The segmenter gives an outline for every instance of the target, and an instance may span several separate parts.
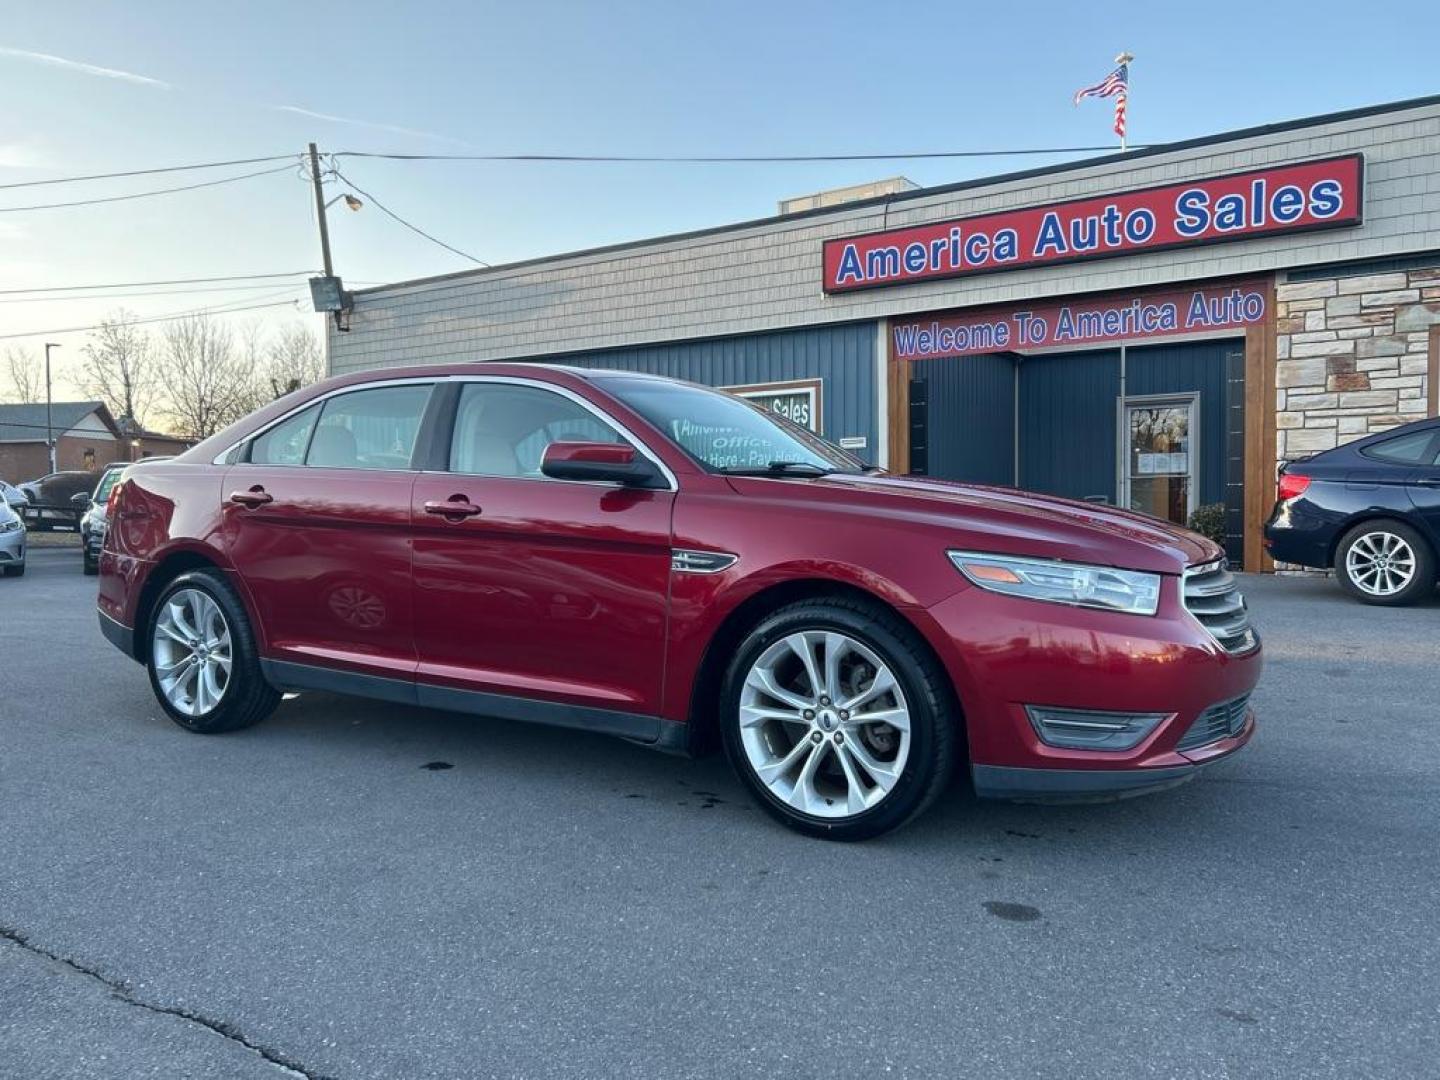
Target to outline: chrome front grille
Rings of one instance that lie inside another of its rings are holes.
[[[1184,605],[1226,651],[1232,654],[1246,653],[1256,647],[1259,641],[1249,623],[1248,611],[1243,597],[1238,590],[1234,576],[1226,569],[1224,559],[1192,567],[1184,574],[1182,598]]]
[[[1235,699],[1212,706],[1200,714],[1177,744],[1179,750],[1195,749],[1239,734],[1244,726],[1249,698],[1248,694]]]

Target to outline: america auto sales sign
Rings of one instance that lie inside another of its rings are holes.
[[[823,249],[823,290],[831,293],[1104,258],[1359,224],[1362,218],[1364,156],[1352,154],[1112,194],[828,240]]]

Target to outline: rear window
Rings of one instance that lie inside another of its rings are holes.
[[[1431,446],[1436,436],[1435,429],[1426,429],[1382,441],[1363,448],[1360,452],[1365,456],[1389,463],[1409,465],[1432,464],[1435,460],[1435,454]]]

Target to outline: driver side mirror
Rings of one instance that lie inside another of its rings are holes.
[[[638,454],[633,446],[604,442],[551,442],[545,449],[541,463],[541,473],[550,478],[576,481],[607,482],[636,487],[663,487],[663,478],[653,463]]]
[[[89,507],[92,501],[90,494],[84,492],[80,492],[71,496],[70,502],[76,509],[84,509]]]

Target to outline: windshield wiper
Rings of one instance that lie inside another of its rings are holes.
[[[725,475],[740,476],[770,476],[819,477],[827,475],[835,470],[808,462],[775,460],[764,466],[738,466],[722,468],[718,471]]]

